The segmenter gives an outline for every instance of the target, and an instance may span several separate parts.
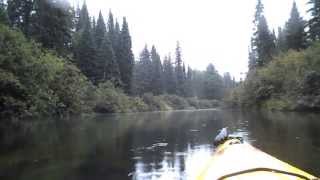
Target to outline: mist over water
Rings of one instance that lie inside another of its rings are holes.
[[[109,115],[99,115],[92,117],[77,118],[69,123],[54,121],[50,123],[31,123],[23,128],[1,131],[0,179],[7,179],[89,179],[135,179],[139,180],[150,179],[193,179],[214,151],[213,140],[219,129],[223,127],[229,127],[229,131],[236,135],[240,135],[255,146],[280,159],[288,162],[311,173],[319,175],[320,160],[320,114],[309,114],[270,112],[247,112],[215,110],[203,110],[201,111],[185,111],[127,114]]]

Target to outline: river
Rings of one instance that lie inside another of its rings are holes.
[[[1,126],[0,139],[0,179],[7,180],[82,180],[86,179],[95,180],[113,180],[132,179],[137,180],[160,179],[170,180],[187,179],[193,179],[199,169],[208,159],[213,151],[212,141],[220,128],[227,127],[232,134],[240,135],[255,146],[272,155],[316,175],[320,175],[320,114],[304,113],[260,112],[248,112],[217,110],[201,110],[199,111],[184,111],[104,115],[86,116],[72,120],[60,121],[26,122],[23,127],[13,125],[7,126]]]

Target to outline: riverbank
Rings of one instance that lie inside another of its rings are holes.
[[[216,100],[206,100],[200,99],[193,97],[187,98],[181,97],[174,95],[163,95],[155,96],[150,93],[145,94],[140,97],[133,97],[129,96],[124,93],[119,89],[115,88],[111,83],[107,83],[100,86],[97,90],[95,101],[93,104],[93,111],[97,113],[116,113],[139,112],[157,111],[180,110],[205,109],[215,108],[221,105],[220,101]]]
[[[204,100],[196,98],[186,98],[173,95],[161,95],[155,96],[149,93],[135,97],[127,95],[121,88],[116,87],[109,81],[95,85],[84,75],[70,59],[61,57],[53,51],[46,50],[38,44],[31,40],[26,39],[21,32],[13,30],[6,26],[0,24],[0,90],[0,116],[2,120],[11,119],[22,119],[28,117],[45,117],[56,116],[63,117],[65,116],[96,112],[101,113],[114,113],[137,112],[194,109],[201,109],[214,108],[220,105],[219,101],[213,100]]]
[[[271,110],[292,111],[320,111],[320,43],[319,42],[303,51],[290,51],[279,55],[273,59],[270,63],[265,66],[249,71],[246,80],[233,90],[229,97],[225,99],[227,106],[231,107],[254,108],[258,108]]]

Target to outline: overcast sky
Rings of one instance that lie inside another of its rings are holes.
[[[136,58],[138,58],[140,52],[147,42],[150,48],[154,43],[162,57],[170,52],[173,56],[177,40],[180,41],[182,49],[184,61],[193,68],[203,70],[209,63],[213,63],[221,74],[228,71],[238,79],[241,77],[240,73],[247,71],[248,49],[251,35],[253,16],[256,4],[256,0],[86,0],[91,15],[97,16],[100,9],[107,19],[108,10],[111,9],[114,15],[120,20],[122,16],[126,16],[128,20],[133,43],[133,50]],[[270,28],[276,28],[283,25],[289,16],[293,0],[263,0],[265,7],[265,12]],[[306,4],[308,0],[296,0],[300,13],[304,15],[308,8]],[[69,0],[72,1],[79,1],[81,6],[82,0]]]

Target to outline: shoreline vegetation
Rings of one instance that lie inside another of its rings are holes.
[[[295,1],[293,4],[290,17],[284,27],[279,27],[277,36],[274,31],[269,30],[267,22],[264,13],[264,7],[261,0],[257,2],[254,24],[254,33],[252,37],[249,53],[249,71],[245,80],[238,85],[225,99],[225,103],[227,107],[242,108],[249,108],[273,110],[288,111],[320,111],[320,30],[320,11],[318,11],[320,4],[316,1],[309,1],[310,8],[308,12],[311,16],[308,21],[304,20],[300,15]]]
[[[249,70],[245,80],[238,82],[228,73],[220,75],[213,64],[209,64],[204,72],[190,68],[184,61],[180,44],[178,41],[173,58],[169,53],[162,58],[154,45],[150,48],[146,45],[138,56],[134,57],[128,22],[125,17],[119,23],[110,10],[107,22],[100,11],[97,19],[89,15],[88,9],[85,3],[80,7],[72,7],[66,0],[48,1],[22,0],[14,0],[6,1],[0,0],[0,119],[22,119],[26,117],[33,117],[54,116],[61,117],[93,112],[104,113],[115,113],[194,109],[205,109],[218,107],[229,108],[259,108],[271,110],[304,111],[320,111],[320,19],[319,4],[310,1],[312,17],[307,21],[300,16],[296,3],[293,3],[291,15],[284,27],[279,27],[277,34],[269,29],[267,21],[264,15],[264,7],[261,0],[257,0],[256,12],[254,18],[254,31],[249,49]]]
[[[177,110],[200,109],[208,109],[220,106],[220,101],[216,100],[209,100],[192,97],[183,97],[176,95],[161,94],[157,95],[150,93],[145,93],[141,95],[127,95],[121,87],[115,87],[114,82],[108,81],[95,85],[91,82],[71,60],[63,57],[59,57],[56,52],[45,49],[35,41],[26,39],[22,33],[0,24],[0,85],[1,111],[0,115],[2,119],[19,119],[48,116],[66,117],[83,113],[116,113],[139,112],[158,111]]]
[[[100,11],[98,18],[90,16],[85,1],[81,7],[72,7],[67,0],[46,1],[28,0],[10,0],[6,1],[0,0],[0,119],[18,119],[44,117],[66,117],[83,113],[114,113],[137,112],[189,109],[207,109],[219,106],[225,93],[235,87],[237,83],[230,73],[226,73],[222,76],[218,73],[213,64],[209,64],[204,72],[192,69],[183,61],[181,46],[178,41],[173,58],[169,53],[162,58],[154,45],[149,49],[147,45],[136,58],[132,51],[132,42],[128,22],[125,16],[119,21],[109,12],[107,22]]]

